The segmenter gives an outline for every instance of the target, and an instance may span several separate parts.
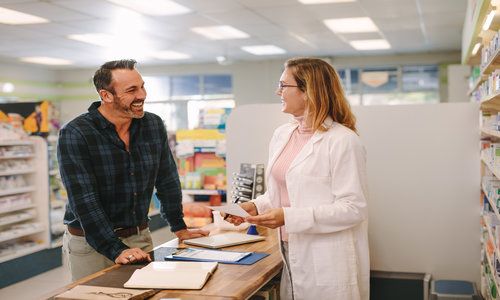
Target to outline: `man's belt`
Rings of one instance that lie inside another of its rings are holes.
[[[117,236],[123,238],[127,238],[133,235],[139,234],[144,229],[148,228],[148,224],[149,223],[145,222],[138,226],[125,228],[115,228],[114,231]],[[82,229],[69,226],[67,226],[68,232],[73,235],[80,236],[85,236],[84,232]]]

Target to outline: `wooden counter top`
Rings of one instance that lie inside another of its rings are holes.
[[[259,234],[266,236],[266,240],[258,242],[223,248],[225,250],[263,252],[271,254],[252,265],[245,265],[219,264],[217,269],[205,285],[202,290],[163,290],[151,298],[155,300],[163,298],[200,299],[247,299],[281,271],[282,265],[282,261],[280,253],[278,250],[279,245],[276,230],[269,230],[265,228],[259,228]],[[57,295],[79,284],[87,285],[113,287],[123,288],[123,284],[127,281],[135,270],[145,265],[115,265],[113,266],[88,276],[79,280],[52,293],[46,298],[52,299]],[[178,245],[175,239],[160,246],[169,246],[174,247]]]

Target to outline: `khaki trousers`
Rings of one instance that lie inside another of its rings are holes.
[[[115,264],[115,263],[99,253],[86,242],[85,237],[70,234],[66,228],[63,237],[63,248],[62,246],[64,263],[68,266],[72,276],[72,281],[74,281],[91,274],[111,266]],[[124,244],[131,248],[139,248],[146,252],[153,250],[153,246],[150,229],[146,228],[135,235],[125,238],[120,238]]]

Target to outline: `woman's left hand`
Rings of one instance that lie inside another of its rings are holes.
[[[260,214],[260,215],[248,217],[244,220],[250,223],[270,228],[276,228],[280,227],[284,225],[284,213],[283,208],[275,208],[273,209],[267,210],[264,214]]]

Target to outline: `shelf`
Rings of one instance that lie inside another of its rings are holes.
[[[496,208],[496,204],[494,204],[492,200],[488,197],[487,192],[484,186],[482,184],[482,189],[487,199],[495,214],[498,220],[500,221],[500,214],[497,207]],[[499,258],[500,260],[500,255]]]
[[[500,93],[496,93],[492,95],[489,95],[481,99],[480,102],[482,105],[485,104],[499,104],[495,102],[500,102]]]
[[[32,168],[28,168],[30,169],[23,169],[7,171],[0,171],[0,176],[6,176],[15,175],[26,174],[33,173],[36,171]]]
[[[487,76],[483,75],[480,75],[478,79],[474,82],[473,87],[468,91],[467,95],[472,95],[472,94],[481,84],[482,83],[487,80]]]
[[[498,137],[500,138],[500,131],[490,129],[482,128],[481,127],[481,132],[487,135],[491,136]]]
[[[4,156],[0,156],[0,160],[5,159],[25,159],[32,158],[35,156],[32,154],[28,155],[12,155]]]
[[[224,190],[213,190],[195,189],[183,189],[182,192],[183,194],[192,195],[222,195],[226,194],[226,191]]]
[[[500,46],[499,49],[497,49],[483,69],[481,69],[481,74],[484,75],[490,74],[492,71],[499,67],[500,67]]]
[[[11,254],[0,256],[0,263],[2,263],[9,260],[24,256],[30,254],[46,249],[46,246],[44,245],[36,245],[36,246],[25,248],[27,249],[18,250]]]
[[[12,224],[28,220],[32,219],[36,217],[35,215],[26,215],[20,218],[10,220],[6,221],[2,221],[0,217],[0,226],[9,225],[7,224]]]
[[[33,204],[27,204],[29,205],[25,205],[11,208],[7,210],[1,211],[0,210],[0,214],[3,214],[12,212],[26,209],[35,207],[35,205]]]
[[[35,190],[35,187],[33,186],[28,186],[26,187],[18,188],[2,191],[0,191],[0,196],[3,196],[17,194],[28,192],[31,192]]]
[[[31,145],[35,144],[31,141],[15,140],[9,140],[1,141],[0,139],[0,146],[12,146],[27,145]]]
[[[492,173],[500,180],[500,170],[495,170],[489,161],[482,155],[481,156],[481,160],[483,161],[490,171]]]
[[[31,230],[26,230],[20,231],[18,234],[5,237],[0,237],[0,243],[11,240],[16,239],[22,237],[28,236],[30,235],[39,233],[45,231],[45,229],[29,229]]]
[[[63,241],[62,243],[62,238],[59,239],[58,239],[55,241],[51,242],[51,248],[53,248],[62,247]]]
[[[495,271],[496,273],[496,268],[494,268],[494,263],[493,265],[489,254],[485,249],[485,255],[487,258],[488,263],[489,265],[492,278],[495,283],[498,292],[499,290],[500,292],[500,286],[498,282],[494,273]]]

